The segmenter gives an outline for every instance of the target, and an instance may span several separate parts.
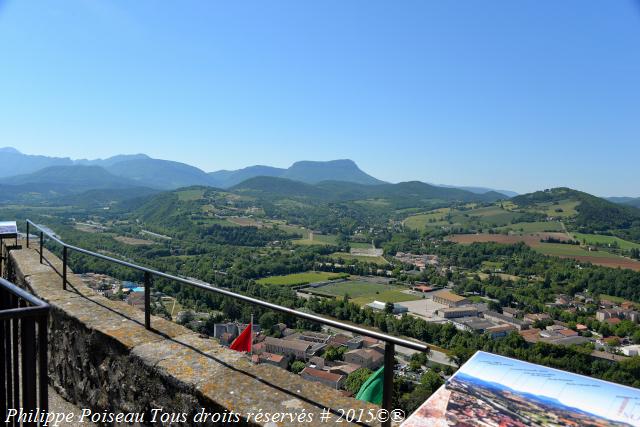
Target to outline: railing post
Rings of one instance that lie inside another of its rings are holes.
[[[2,274],[3,270],[4,258],[4,247],[3,240],[0,236],[0,277],[4,277]],[[7,259],[8,257],[8,251],[7,253]],[[8,273],[7,276],[8,277],[9,277]]]
[[[40,264],[44,263],[43,262],[43,245],[44,235],[42,231],[40,233],[40,239],[39,243],[40,249]]]
[[[21,386],[22,392],[22,407],[25,412],[35,411],[37,407],[37,389],[36,366],[36,349],[35,320],[27,317],[20,320],[21,346],[20,350],[22,358],[21,359],[22,370],[21,374],[22,378]],[[32,422],[27,422],[23,425],[36,427],[38,423]]]
[[[144,301],[145,323],[145,327],[147,330],[151,330],[150,307],[150,302],[151,280],[151,274],[148,272],[144,272]]]
[[[30,243],[29,239],[30,229],[30,225],[29,221],[27,221],[26,226],[26,247],[29,248],[29,243]]]
[[[46,413],[48,410],[48,316],[43,316],[38,319],[38,344],[39,378],[39,406],[40,410]]]
[[[67,246],[63,246],[63,270],[62,274],[63,286],[63,290],[66,290],[67,286],[67,272],[68,254],[68,250]]]
[[[391,416],[393,397],[394,386],[393,382],[394,374],[394,370],[395,348],[394,344],[390,342],[386,342],[385,346],[384,361],[383,397],[382,404],[382,408],[386,410],[388,418],[382,424],[383,427],[389,427],[391,424]]]

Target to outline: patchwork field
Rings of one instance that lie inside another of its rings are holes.
[[[311,234],[310,232],[306,232],[306,238],[293,240],[293,244],[304,245],[335,245],[337,242],[337,236],[333,235],[327,235]]]
[[[624,302],[633,304],[637,306],[638,304],[633,303],[633,302],[620,297],[604,294],[599,294],[598,299],[611,301],[620,304]]]
[[[156,242],[149,240],[137,238],[128,237],[124,236],[115,236],[114,239],[122,243],[129,245],[138,246],[147,245],[151,245],[156,244]]]
[[[368,249],[372,248],[372,244],[369,242],[349,242],[349,246],[352,248],[361,249]]]
[[[422,229],[428,226],[437,226],[449,223],[445,220],[445,216],[452,210],[449,208],[443,208],[432,211],[427,213],[409,216],[409,217],[405,219],[404,224],[406,227],[414,229]]]
[[[577,261],[586,262],[596,265],[613,268],[617,268],[630,269],[636,271],[640,271],[640,261],[633,260],[628,258],[614,256],[614,257],[585,256],[559,256],[562,258],[569,258],[577,260]],[[604,253],[603,251],[598,253]]]
[[[348,277],[348,274],[344,274],[325,272],[309,271],[311,272],[297,273],[287,275],[271,276],[257,280],[256,283],[268,285],[294,286],[344,278]]]
[[[265,224],[263,221],[250,217],[228,217],[226,220],[236,225],[241,226],[247,226],[261,228],[265,226]]]
[[[521,242],[533,247],[542,245],[541,240],[549,238],[553,238],[563,240],[569,240],[569,236],[564,233],[552,232],[540,232],[542,233],[537,233],[518,235],[488,234],[489,233],[469,234],[460,234],[449,236],[447,239],[454,242],[464,244],[470,244],[476,242],[493,242],[505,244],[515,244]],[[557,244],[561,246],[568,246],[570,245]]]
[[[505,226],[497,228],[498,231],[509,231],[513,233],[522,234],[526,234],[544,232],[562,232],[564,229],[561,222],[555,221],[539,221],[537,222],[527,222],[512,224]]]
[[[539,212],[543,213],[550,217],[559,217],[564,218],[574,216],[578,214],[576,208],[580,202],[573,200],[563,200],[556,204],[552,203],[541,203],[537,205],[535,209],[531,209],[532,211]]]
[[[576,245],[556,243],[542,243],[540,240],[547,237],[552,237],[558,239],[569,239],[569,236],[564,233],[537,233],[526,235],[473,234],[453,235],[448,238],[451,241],[463,244],[470,244],[476,242],[493,242],[507,244],[514,244],[520,242],[524,242],[535,250],[545,255],[557,256],[563,258],[569,258],[598,265],[615,268],[619,267],[640,271],[640,262],[627,258],[602,250],[594,251],[590,251],[586,248]]]
[[[335,260],[342,260],[346,262],[351,261],[358,261],[368,263],[374,263],[381,266],[384,266],[389,264],[387,260],[383,256],[373,257],[358,255],[353,255],[348,253],[340,252],[336,252],[330,255]]]
[[[405,227],[416,229],[423,229],[433,227],[455,227],[475,225],[487,228],[505,226],[510,224],[514,221],[523,216],[523,214],[505,209],[497,205],[468,209],[456,209],[446,208],[438,209],[424,213],[410,216],[404,220]]]
[[[204,189],[187,189],[189,190],[184,190],[177,192],[178,199],[181,201],[193,201],[202,199],[204,195],[205,191]]]
[[[584,242],[588,245],[609,246],[613,247],[617,247],[624,250],[636,249],[640,249],[640,244],[624,240],[620,238],[612,236],[599,235],[591,234],[575,233],[571,233],[574,239],[580,241],[581,243]]]

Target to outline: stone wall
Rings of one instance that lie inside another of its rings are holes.
[[[285,425],[328,426],[334,422],[320,422],[319,415],[323,408],[377,410],[378,407],[345,397],[335,390],[310,382],[274,366],[252,364],[247,356],[220,346],[216,341],[199,335],[181,326],[157,317],[152,317],[152,332],[144,329],[144,313],[122,302],[109,300],[97,294],[70,272],[68,290],[62,290],[61,278],[53,269],[61,271],[61,261],[45,250],[45,258],[51,262],[40,264],[38,254],[34,249],[11,250],[10,261],[14,281],[52,305],[49,327],[49,382],[62,396],[79,406],[97,412],[146,413],[145,420],[149,421],[152,409],[159,408],[168,413],[188,413],[188,420],[203,408],[212,414],[234,411],[243,415],[239,425]],[[274,413],[315,413],[313,421],[308,423],[281,421],[277,423],[258,421],[246,415],[260,411]],[[225,422],[207,423],[197,425],[231,425]],[[191,425],[188,421],[173,425]],[[166,421],[155,425],[168,425]]]

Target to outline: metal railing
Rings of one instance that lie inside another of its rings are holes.
[[[27,413],[38,410],[48,412],[47,327],[50,306],[4,278],[0,279],[0,415],[6,421],[11,409]],[[39,422],[19,422],[15,414],[6,425],[36,426]]]
[[[43,249],[45,236],[62,247],[62,287],[66,290],[67,282],[67,266],[69,258],[69,250],[127,267],[144,273],[144,297],[145,327],[151,330],[150,296],[153,276],[159,277],[194,287],[199,289],[216,293],[252,304],[307,320],[376,339],[385,342],[384,365],[384,383],[382,407],[390,412],[392,408],[395,345],[423,352],[427,352],[430,348],[425,344],[411,341],[319,316],[315,314],[301,311],[257,299],[208,284],[173,275],[108,256],[75,246],[66,243],[42,227],[27,219],[26,246],[29,247],[30,226],[39,231],[39,250],[40,260],[42,264],[44,254]]]

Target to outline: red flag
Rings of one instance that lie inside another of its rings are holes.
[[[230,349],[238,351],[250,352],[252,343],[252,323],[250,323],[232,343],[230,346]]]

